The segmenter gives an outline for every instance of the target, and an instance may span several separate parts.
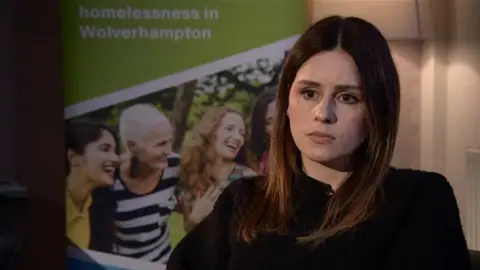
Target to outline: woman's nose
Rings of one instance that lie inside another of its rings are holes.
[[[239,140],[239,141],[243,140],[243,138],[242,133],[241,135],[239,131],[235,131],[234,133],[233,131],[233,139]]]
[[[314,112],[314,118],[316,121],[320,121],[326,123],[332,123],[336,122],[335,105],[335,101],[331,98],[326,97],[315,107]]]
[[[120,159],[118,155],[114,154],[111,156],[111,160],[116,163],[119,163],[120,161]]]

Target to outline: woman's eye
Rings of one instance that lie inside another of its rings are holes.
[[[312,90],[307,89],[302,92],[303,97],[307,99],[312,99],[316,98],[317,93],[316,92]]]
[[[346,94],[344,94],[339,97],[339,98],[341,102],[348,103],[355,103],[359,101],[355,96]]]

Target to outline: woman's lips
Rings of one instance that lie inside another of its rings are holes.
[[[332,135],[328,133],[320,132],[312,132],[307,135],[314,143],[319,144],[329,144],[335,140],[335,137]]]

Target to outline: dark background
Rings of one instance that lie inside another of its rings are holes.
[[[10,14],[11,14],[11,1],[0,1],[0,36],[2,37],[0,40],[0,60],[0,139],[0,174],[1,178],[9,178],[13,177],[14,171],[14,163],[10,155],[12,151],[13,135],[11,128],[13,124],[13,91],[9,90],[13,87],[12,71],[14,46],[11,40],[13,32]]]
[[[63,137],[62,129],[63,121],[63,104],[61,60],[60,17],[60,0],[1,0],[0,5],[0,173],[0,178],[12,178],[27,187],[29,192],[29,203],[24,242],[20,252],[20,266],[16,269],[36,269],[44,267],[50,269],[65,269],[64,204],[64,194],[63,165]],[[11,216],[7,217],[1,216],[0,222],[7,222],[11,219],[20,217]]]

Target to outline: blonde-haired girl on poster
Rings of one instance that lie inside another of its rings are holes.
[[[189,232],[211,212],[214,202],[222,190],[231,182],[247,176],[255,176],[256,174],[253,170],[236,162],[235,159],[239,153],[243,150],[246,134],[246,128],[245,121],[239,112],[229,108],[223,107],[213,107],[206,112],[198,123],[194,127],[190,139],[183,148],[181,159],[181,166],[180,177],[182,185],[182,200],[185,230]]]

